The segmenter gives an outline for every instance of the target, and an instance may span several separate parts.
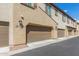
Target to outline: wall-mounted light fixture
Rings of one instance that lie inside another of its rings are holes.
[[[19,25],[22,29],[24,26],[22,20],[19,20]]]
[[[24,20],[24,18],[25,17],[21,16],[21,19]]]
[[[25,17],[21,16],[21,20],[19,20],[16,26],[17,27],[23,28],[24,27],[23,22],[24,18]]]

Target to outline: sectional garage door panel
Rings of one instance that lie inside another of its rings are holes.
[[[72,30],[68,30],[68,35],[71,36],[72,34]]]
[[[8,36],[9,31],[9,27],[7,26],[0,25],[0,47],[8,46],[9,41],[8,43],[9,39],[8,41],[9,38],[9,34]]]
[[[49,27],[36,26],[27,26],[27,42],[29,43],[39,41],[45,40],[50,38],[51,36],[51,28]]]
[[[58,37],[64,37],[65,35],[65,30],[61,29],[58,29],[58,34],[57,32]]]

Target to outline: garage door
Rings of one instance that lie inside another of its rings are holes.
[[[71,36],[72,34],[72,30],[68,30],[68,35]]]
[[[64,37],[65,35],[65,31],[62,29],[58,29],[58,34],[57,32],[58,37]]]
[[[5,22],[0,22],[0,47],[8,46],[9,38],[9,34],[8,36],[9,30],[9,23]]]
[[[28,25],[27,28],[27,43],[29,43],[37,41],[45,40],[50,38],[51,36],[51,28],[49,27],[36,26]]]

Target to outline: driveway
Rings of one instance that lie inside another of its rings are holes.
[[[17,54],[13,55],[16,56],[79,56],[79,37],[74,37],[76,38],[72,38],[68,40],[67,40],[57,43],[52,44],[38,48],[24,52]]]

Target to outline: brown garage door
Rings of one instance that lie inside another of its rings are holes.
[[[72,30],[68,30],[68,35],[71,36],[72,34]]]
[[[8,34],[9,32],[9,25],[8,27],[9,23],[5,22],[0,22],[0,47],[8,46],[8,44],[9,38],[8,40],[9,36]]]
[[[58,37],[64,37],[65,35],[65,31],[62,29],[58,29],[58,34],[57,32]]]
[[[27,25],[27,43],[38,41],[45,40],[45,39],[49,39],[51,36],[51,28],[49,27],[36,26],[29,25],[28,27]]]

